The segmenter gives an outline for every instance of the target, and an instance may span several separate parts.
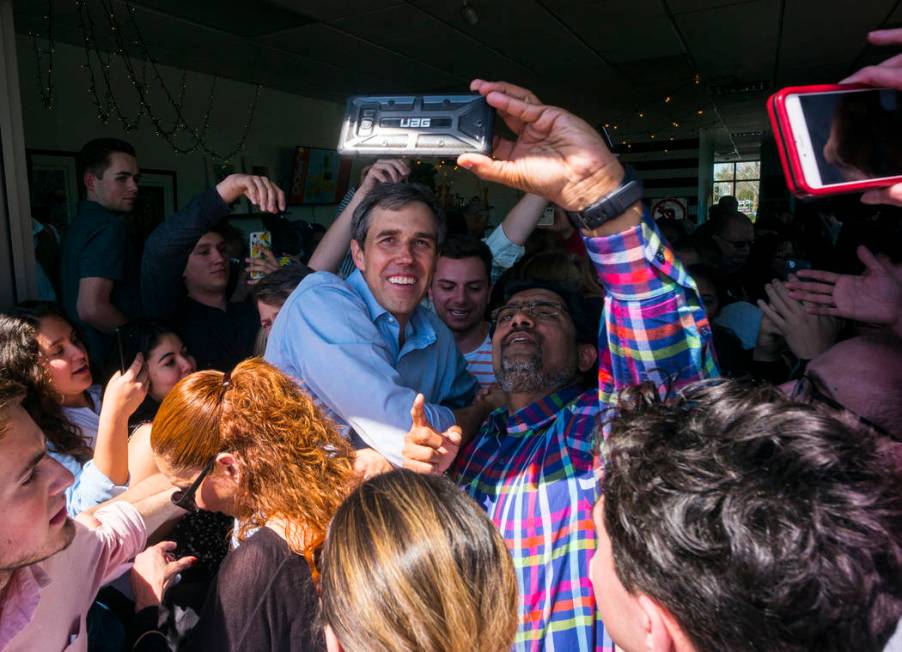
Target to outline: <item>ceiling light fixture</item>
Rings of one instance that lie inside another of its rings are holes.
[[[471,26],[475,26],[479,21],[479,16],[476,10],[469,2],[469,0],[463,0],[461,7],[461,15],[466,22]]]

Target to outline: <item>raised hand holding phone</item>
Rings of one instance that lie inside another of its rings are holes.
[[[470,170],[483,179],[536,194],[569,211],[582,210],[617,188],[624,176],[623,168],[597,131],[584,121],[566,110],[537,103],[535,95],[526,89],[504,82],[489,82],[476,79],[471,84],[471,89],[482,94],[517,137],[515,142],[495,136],[493,157],[469,152],[458,157],[458,165]]]
[[[148,374],[143,355],[138,353],[128,368],[123,372],[116,372],[111,378],[107,385],[103,398],[102,411],[108,408],[127,417],[134,413],[146,397],[149,386]]]

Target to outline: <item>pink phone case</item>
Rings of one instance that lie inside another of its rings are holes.
[[[767,107],[781,162],[790,191],[798,197],[813,197],[858,192],[873,188],[886,187],[902,181],[902,176],[887,178],[879,180],[852,181],[815,189],[806,182],[785,106],[786,96],[794,94],[808,94],[860,89],[872,89],[872,87],[856,84],[843,85],[835,84],[823,85],[797,86],[784,88],[770,97],[767,103]]]

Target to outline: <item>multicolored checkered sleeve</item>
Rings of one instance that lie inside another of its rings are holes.
[[[619,390],[651,379],[659,387],[671,383],[677,387],[692,381],[718,375],[709,323],[698,295],[696,285],[645,210],[641,223],[637,226],[609,236],[584,238],[587,250],[606,293],[599,333],[599,399],[602,405],[610,405]]]

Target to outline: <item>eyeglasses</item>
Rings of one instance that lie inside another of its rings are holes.
[[[178,490],[171,495],[171,500],[174,505],[191,513],[197,512],[199,509],[195,501],[195,495],[200,485],[213,468],[217,456],[213,456],[209,461],[191,485],[187,490]]]
[[[509,303],[494,310],[491,314],[491,320],[496,324],[506,324],[512,321],[514,317],[517,313],[522,312],[531,318],[542,321],[556,321],[563,312],[567,312],[567,307],[563,304],[558,302],[542,301],[532,301],[523,303]]]
[[[847,408],[838,401],[825,393],[818,386],[814,379],[806,374],[798,379],[790,396],[791,400],[810,404],[815,402],[820,403],[838,412],[844,412],[855,418],[858,422],[880,434],[889,437],[893,437],[885,428],[864,417],[859,416]]]
[[[750,248],[754,245],[754,240],[731,240],[722,236],[718,235],[716,237],[730,244],[734,247],[738,249],[743,249]]]

